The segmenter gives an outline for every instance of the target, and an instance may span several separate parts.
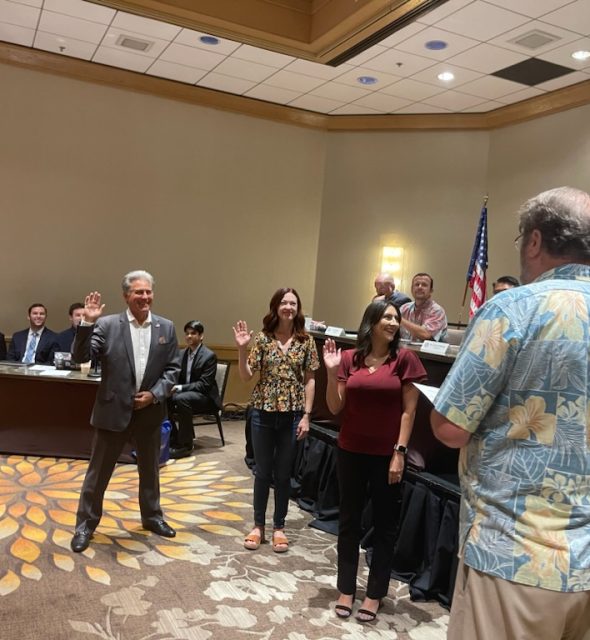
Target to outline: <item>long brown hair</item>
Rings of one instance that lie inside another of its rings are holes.
[[[269,305],[269,313],[263,319],[263,332],[268,336],[272,336],[279,323],[278,309],[283,298],[287,293],[292,293],[297,298],[297,312],[293,320],[293,336],[301,342],[306,338],[307,334],[305,330],[305,320],[301,308],[301,302],[298,292],[293,288],[284,287],[286,288],[280,288],[272,295]]]

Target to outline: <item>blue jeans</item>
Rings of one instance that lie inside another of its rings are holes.
[[[296,448],[296,430],[302,415],[302,411],[276,412],[270,412],[252,408],[252,440],[255,462],[254,501],[254,524],[260,526],[264,526],[270,487],[274,485],[274,505],[273,528],[283,528],[288,509],[291,471]]]

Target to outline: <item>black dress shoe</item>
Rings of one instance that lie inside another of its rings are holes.
[[[193,450],[193,445],[187,446],[174,447],[170,448],[170,458],[177,459],[186,457],[190,456]]]
[[[76,531],[71,541],[71,548],[73,552],[78,553],[82,552],[88,548],[91,539],[93,534],[90,530],[86,529],[80,531]]]
[[[172,528],[164,521],[160,520],[161,521],[143,522],[143,528],[164,537],[172,538],[176,536],[176,531]]]

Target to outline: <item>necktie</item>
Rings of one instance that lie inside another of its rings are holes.
[[[38,333],[34,332],[32,336],[23,360],[24,363],[30,364],[34,362],[35,354],[37,345]]]

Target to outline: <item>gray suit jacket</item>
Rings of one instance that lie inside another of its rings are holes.
[[[166,414],[166,400],[173,386],[177,383],[180,366],[175,328],[171,321],[152,313],[151,341],[148,359],[140,391],[151,391],[157,403],[133,413],[133,404],[136,388],[135,367],[128,317],[124,312],[99,318],[93,327],[79,326],[72,347],[73,358],[77,362],[85,362],[98,356],[101,364],[101,380],[91,418],[91,424],[97,428],[115,431],[124,431],[132,418],[150,423],[163,420]]]

